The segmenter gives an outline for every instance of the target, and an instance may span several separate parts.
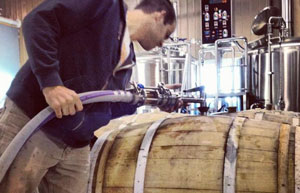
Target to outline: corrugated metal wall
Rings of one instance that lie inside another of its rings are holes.
[[[254,18],[260,10],[270,5],[270,4],[269,0],[233,0],[233,24],[234,28],[233,29],[233,33],[237,36],[243,36],[247,37],[249,42],[250,41],[258,38],[254,35],[251,32],[251,26]]]
[[[249,41],[253,40],[257,38],[251,32],[251,24],[254,17],[260,10],[269,5],[269,0],[233,0],[233,34],[237,36],[243,36],[247,37]],[[183,38],[201,40],[201,22],[200,18],[201,12],[201,0],[178,0],[179,4],[178,13],[178,36]],[[17,19],[22,20],[26,14],[41,2],[43,0],[0,0],[0,8],[2,8],[2,16],[8,18],[16,20]],[[124,0],[128,5],[129,9],[133,9],[134,7],[140,0]],[[198,48],[196,46],[194,49],[194,53],[196,53]],[[25,57],[21,58],[21,62],[24,62]],[[21,48],[21,56],[24,49],[25,48]]]
[[[43,0],[0,0],[0,8],[2,8],[2,16],[8,18],[15,20],[20,19],[18,20],[22,20],[25,17],[27,13],[39,4]]]

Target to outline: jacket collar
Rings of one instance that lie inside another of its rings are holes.
[[[122,0],[119,0],[120,4],[121,12],[122,19],[125,24],[126,24],[126,15],[128,8],[127,4]]]

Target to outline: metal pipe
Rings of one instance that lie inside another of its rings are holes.
[[[191,46],[189,43],[187,46],[186,62],[187,67],[188,66],[187,70],[188,69],[185,75],[186,75],[187,82],[186,89],[190,88],[192,87],[191,78]]]
[[[165,77],[163,73],[165,73],[160,69],[163,69],[164,68],[163,63],[164,62],[163,58],[163,54],[164,53],[160,52],[160,56],[159,71],[159,78],[160,80],[158,81],[162,82],[164,82],[162,81],[166,78]]]
[[[183,79],[182,84],[181,91],[182,93],[184,89],[185,90],[191,88],[191,59],[190,50],[191,52],[190,45],[189,43],[185,43],[185,44],[187,47],[187,53],[185,57],[184,69],[183,74]]]
[[[272,56],[272,52],[271,48],[272,44],[272,41],[271,41],[273,33],[272,22],[274,20],[280,20],[284,19],[281,17],[277,17],[273,16],[269,18],[267,26],[268,45],[269,61],[269,71],[268,76],[269,74],[269,104],[273,105],[273,76],[274,72],[273,71]]]
[[[234,74],[235,59],[236,56],[234,47],[232,47],[232,62],[231,69],[231,73]],[[231,84],[232,88],[231,90],[234,90],[235,86],[234,75],[231,80],[232,80],[232,86]]]
[[[273,92],[272,85],[273,85],[272,82],[273,81],[272,78],[273,74],[272,69],[272,56],[271,49],[272,41],[271,43],[272,30],[270,25],[269,27],[271,19],[272,18],[270,18],[268,26],[268,46],[269,60],[269,74],[268,72],[269,78],[269,103],[271,104],[273,103],[272,96],[273,98],[272,93]]]
[[[201,47],[198,52],[198,64],[196,78],[197,76],[197,82],[200,84],[198,85],[202,85],[203,80],[202,75],[202,71],[204,64],[205,60],[204,59],[205,55],[204,57],[204,51]]]
[[[239,37],[228,38],[224,39],[219,39],[215,41],[219,43],[226,42],[224,43],[236,41],[238,40],[241,40],[245,42],[246,41],[247,43],[247,38],[243,36],[239,36]]]
[[[215,99],[214,108],[216,112],[218,109],[218,101],[220,89],[220,68],[221,64],[220,66],[219,54],[217,53],[219,53],[218,44],[223,41],[220,41],[216,40],[215,43],[215,48],[216,64],[216,75],[217,85]],[[220,54],[222,54],[221,52]]]
[[[183,45],[187,46],[191,43],[183,42],[178,42],[176,43],[165,43],[164,42],[163,47],[172,46],[185,46]]]
[[[181,68],[179,69],[171,69],[173,70],[162,69],[160,70],[167,72],[174,72],[183,71],[185,70]]]
[[[178,10],[179,6],[178,5],[178,1],[176,0],[173,1],[173,6],[175,11],[176,21],[178,21]],[[178,31],[176,27],[175,30],[173,33],[173,36],[176,40],[178,37]]]
[[[249,92],[249,87],[248,87],[250,83],[248,83],[248,69],[250,69],[250,66],[248,64],[248,42],[246,37],[244,37],[244,41],[245,45],[244,50],[244,60],[245,58],[244,62],[245,66],[244,70],[245,70],[244,76],[246,77],[244,79],[245,85],[244,84],[245,92]],[[243,110],[246,110],[247,108],[247,100],[248,102],[247,93],[244,97],[243,106],[244,106]]]
[[[170,50],[171,49],[167,48],[167,56],[168,70],[170,70],[170,72],[168,74],[168,84],[172,84],[173,82],[172,83],[173,72],[172,74],[173,65],[171,63],[170,56],[171,58],[170,54]]]
[[[282,17],[286,23],[286,28],[288,37],[289,37],[293,34],[291,33],[292,31],[292,13],[291,8],[292,4],[291,0],[282,0],[282,10],[281,8],[282,12]]]

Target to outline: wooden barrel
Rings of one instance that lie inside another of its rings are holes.
[[[252,109],[254,110],[250,110],[239,112],[238,111],[237,116],[245,117],[258,120],[264,120],[281,123],[286,123],[292,125],[299,125],[298,120],[300,116],[300,113],[296,112],[288,111],[272,110],[258,109]]]
[[[291,126],[290,135],[289,147],[288,162],[289,173],[290,173],[288,181],[293,185],[292,188],[296,187],[296,192],[298,192],[300,192],[300,184],[299,180],[300,180],[299,174],[294,172],[294,170],[296,170],[300,171],[300,152],[299,145],[300,139],[299,137],[300,131],[298,126],[300,125],[300,113],[298,112],[286,111],[275,110],[257,109],[252,109],[254,110],[250,110],[239,112],[237,114],[238,116],[250,118],[250,119],[263,120],[280,123],[287,124]],[[295,191],[290,190],[289,192],[295,192]],[[299,150],[297,151],[295,153],[295,150]],[[296,181],[295,183],[295,179],[296,177]],[[294,139],[296,138],[297,140]]]
[[[151,122],[147,122],[120,127],[116,124],[119,129],[109,129],[105,132],[100,134],[99,138],[102,142],[95,145],[93,149],[102,146],[96,155],[92,150],[92,156],[96,157],[96,164],[91,173],[90,184],[90,192],[97,193],[186,193],[195,193],[240,192],[246,193],[279,192],[292,193],[300,190],[299,175],[300,169],[295,171],[295,137],[299,128],[285,123],[251,119],[246,117],[229,117],[223,116],[203,117],[189,116],[163,119],[158,115],[158,122],[150,118],[154,114],[144,114]]]

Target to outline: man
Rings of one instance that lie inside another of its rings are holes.
[[[4,110],[0,118],[0,156],[9,143],[24,125],[40,111],[49,105],[55,112],[57,118],[52,120],[30,138],[22,148],[0,185],[0,193],[31,193],[38,187],[40,193],[52,192],[57,193],[82,193],[86,191],[89,166],[89,144],[95,130],[108,123],[110,119],[135,112],[136,107],[129,104],[100,103],[88,105],[83,107],[77,93],[103,89],[110,90],[124,89],[130,80],[132,63],[135,59],[131,41],[138,41],[144,49],[149,50],[163,43],[175,29],[176,22],[174,10],[169,0],[144,0],[133,10],[127,12],[121,0],[46,0],[25,17],[23,24],[23,30],[29,59],[16,76],[7,94],[7,98]]]

